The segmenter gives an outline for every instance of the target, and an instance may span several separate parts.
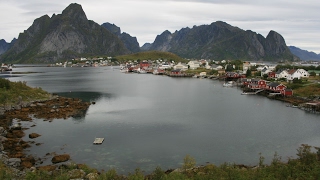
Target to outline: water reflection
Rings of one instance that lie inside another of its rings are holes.
[[[112,94],[108,93],[92,92],[61,92],[57,93],[54,93],[60,96],[71,98],[78,98],[85,102],[91,102],[95,104],[103,99],[108,99],[115,98],[116,96]],[[77,113],[72,116],[72,121],[76,122],[77,123],[81,123],[85,121],[85,116],[87,115],[88,111],[88,109],[84,110],[82,110],[77,112]]]
[[[79,98],[83,101],[88,102],[94,102],[100,100],[102,98],[115,98],[115,95],[109,93],[93,92],[79,92],[72,91],[68,92],[62,92],[54,93],[60,96],[72,98]]]

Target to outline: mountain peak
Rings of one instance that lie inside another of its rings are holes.
[[[121,31],[120,27],[119,27],[114,24],[112,24],[108,22],[104,23],[100,26],[107,28],[105,29],[107,29],[111,32],[117,35],[118,37],[121,33]]]
[[[76,3],[73,3],[71,4],[66,8],[62,11],[62,15],[77,20],[83,20],[87,21],[88,20],[84,11],[83,10],[81,5]]]
[[[96,23],[88,20],[80,4],[73,3],[63,10],[61,14],[51,16],[51,18],[47,15],[37,18],[29,28],[19,35],[18,39],[9,50],[2,55],[0,61],[3,60],[14,63],[28,63],[32,62],[51,63],[63,59],[70,59],[86,55],[86,56],[99,55],[114,55],[125,54],[129,52],[120,39],[107,30]]]

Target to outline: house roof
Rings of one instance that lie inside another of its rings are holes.
[[[292,74],[291,75],[295,73],[297,70],[296,69],[292,69],[288,71],[288,74]]]
[[[280,85],[280,83],[276,82],[272,82],[267,85],[271,87],[276,87]]]

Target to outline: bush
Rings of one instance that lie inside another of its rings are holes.
[[[6,79],[0,78],[0,89],[3,88],[8,90],[9,88],[10,90],[10,81]]]

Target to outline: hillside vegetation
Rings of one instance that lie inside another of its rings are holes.
[[[45,100],[50,98],[51,94],[45,91],[40,88],[33,88],[26,85],[26,82],[12,82],[6,79],[4,79],[0,78],[0,106],[19,104],[24,102],[28,102],[36,100]]]
[[[179,62],[187,62],[187,60],[180,57],[175,54],[169,52],[153,51],[147,51],[145,52],[141,52],[133,54],[128,55],[116,56],[115,58],[121,63],[126,61],[145,60],[156,60],[160,59],[165,60]]]

